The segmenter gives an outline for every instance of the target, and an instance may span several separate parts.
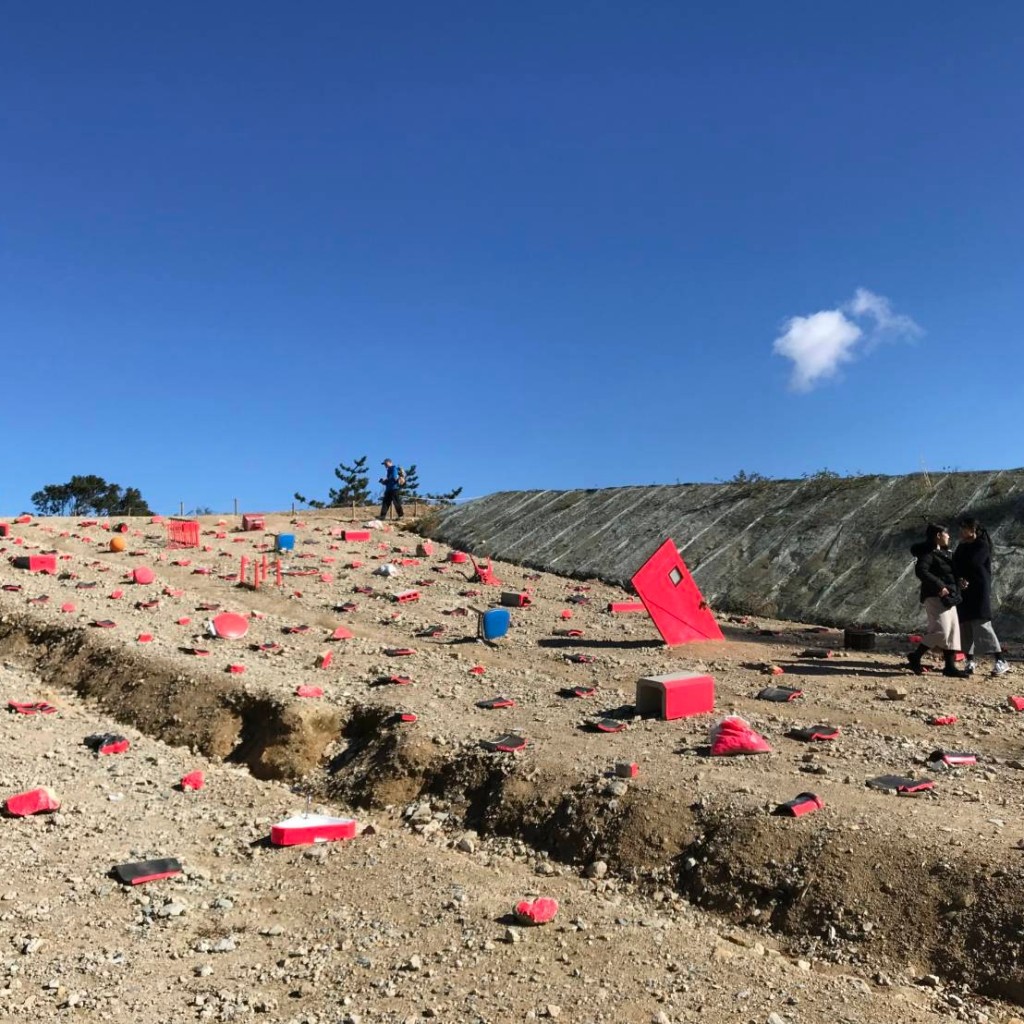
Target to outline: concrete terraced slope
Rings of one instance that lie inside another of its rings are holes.
[[[499,492],[444,511],[434,534],[444,542],[477,553],[579,578],[598,578],[622,585],[665,537],[672,536],[707,599],[716,610],[759,614],[833,625],[874,624],[883,629],[910,630],[923,625],[909,545],[921,538],[926,521],[953,522],[958,515],[968,511],[988,526],[994,541],[996,628],[1007,636],[1024,637],[1024,469],[985,472],[920,474],[899,477],[871,476],[725,484],[693,484],[564,491]]]

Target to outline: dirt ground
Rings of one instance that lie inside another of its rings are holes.
[[[473,584],[444,548],[416,557],[417,535],[384,526],[365,543],[334,535],[351,524],[320,513],[299,522],[268,516],[267,529],[296,534],[296,548],[256,591],[237,586],[240,555],[261,560],[269,535],[204,520],[203,550],[167,551],[163,524],[133,524],[125,553],[110,553],[108,525],[46,519],[12,527],[4,557],[57,551],[58,576],[31,574],[0,561],[0,675],[4,700],[52,702],[58,714],[0,717],[0,797],[45,784],[62,800],[59,813],[0,820],[0,847],[6,862],[0,890],[0,1019],[227,1020],[253,1015],[272,1021],[663,1021],[762,1022],[1011,1020],[1021,996],[1022,872],[1021,721],[1006,700],[1024,686],[1020,675],[953,680],[905,671],[906,637],[880,637],[878,652],[843,652],[841,635],[798,624],[725,621],[726,642],[665,649],[646,616],[607,613],[622,591],[494,563],[500,587]],[[632,715],[636,678],[683,668],[711,672],[717,683],[716,715],[741,713],[774,748],[755,758],[711,759],[706,748],[710,716],[665,723]],[[310,792],[314,810],[355,815],[362,831],[350,842],[284,850],[267,845],[270,824],[304,808]],[[491,648],[475,641],[475,609],[529,588],[531,607],[514,611],[511,635]],[[184,875],[130,889],[109,877],[115,863],[159,856],[178,857]],[[890,771],[934,778],[936,790],[916,799],[866,789],[864,780]],[[559,899],[555,923],[527,929],[508,917],[516,901],[535,894]],[[204,622],[222,609],[250,615],[248,635],[232,641],[209,637]],[[769,812],[807,789],[821,796],[825,809],[795,821]],[[127,753],[101,758],[82,743],[87,735],[111,730],[132,740]],[[977,752],[977,766],[939,770],[926,762],[936,748]],[[786,737],[793,725],[838,725],[836,742],[808,744]],[[529,740],[521,754],[486,753],[480,743],[512,731]],[[755,699],[764,685],[797,685],[805,696],[784,706]],[[207,773],[204,790],[183,794],[174,784],[197,767]],[[603,711],[627,727],[606,735],[589,727]],[[157,571],[150,586],[124,581],[141,564]],[[489,711],[476,704],[501,693],[515,706]],[[615,762],[637,763],[636,779],[613,778]],[[298,685],[321,686],[322,698],[296,697]],[[589,699],[564,695],[580,684],[597,687]],[[805,649],[834,650],[833,658],[800,657]],[[398,565],[396,577],[373,575],[385,563]],[[954,725],[929,725],[934,715],[957,717]],[[343,624],[352,638],[328,639]]]

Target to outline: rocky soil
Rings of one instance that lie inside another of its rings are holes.
[[[296,552],[256,592],[236,585],[239,554],[261,559],[268,538],[209,520],[200,551],[167,551],[161,524],[133,525],[126,553],[109,553],[107,526],[48,520],[13,527],[4,555],[58,551],[60,574],[43,577],[1,563],[0,610],[0,690],[5,700],[52,702],[57,714],[0,717],[0,798],[37,785],[51,786],[63,804],[57,813],[0,820],[0,846],[6,862],[0,889],[0,1014],[16,1019],[352,1021],[741,1021],[746,1022],[1010,1020],[1020,996],[1022,779],[1021,722],[1006,700],[1024,684],[1019,675],[958,681],[903,670],[905,637],[881,637],[879,652],[842,652],[840,634],[771,620],[725,622],[726,642],[666,650],[644,616],[612,616],[604,610],[622,591],[496,564],[500,588],[469,582],[443,549],[417,557],[415,534],[379,527],[370,543],[348,543],[335,533],[347,524],[323,514],[299,523],[271,517],[268,527],[297,534]],[[715,675],[719,713],[742,713],[774,747],[756,758],[716,759],[707,756],[708,717],[669,723],[635,718],[631,706],[637,677],[686,667]],[[307,806],[358,818],[360,835],[344,843],[287,849],[268,846],[269,825]],[[532,607],[515,611],[511,636],[492,647],[475,642],[475,608],[529,587]],[[183,875],[130,889],[109,876],[115,863],[168,855],[182,861]],[[911,799],[865,789],[864,780],[887,771],[931,776],[934,793]],[[524,928],[509,915],[516,901],[535,894],[558,898],[562,909],[553,924]],[[208,636],[203,623],[222,608],[250,615],[248,636],[230,642]],[[824,810],[794,821],[769,812],[806,789],[823,798]],[[114,731],[132,740],[127,753],[100,757],[82,743],[89,734]],[[977,752],[978,766],[939,770],[926,762],[936,747]],[[838,725],[839,740],[810,745],[786,737],[793,725]],[[487,753],[480,742],[514,730],[529,740],[521,754]],[[798,685],[805,696],[785,706],[755,699],[763,685]],[[625,730],[605,735],[590,728],[600,712],[618,716]],[[153,585],[128,584],[124,574],[143,563],[157,570]],[[206,772],[205,789],[182,793],[175,783],[196,768]],[[515,706],[489,711],[476,704],[501,693]],[[636,779],[615,777],[615,762],[637,763]],[[564,695],[581,683],[597,687],[589,699]],[[298,685],[321,686],[322,698],[296,697]],[[408,604],[393,599],[410,588],[421,596]],[[385,563],[398,566],[395,577],[373,575]],[[343,623],[352,638],[327,639]]]

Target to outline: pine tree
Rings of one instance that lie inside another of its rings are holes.
[[[369,477],[367,467],[367,455],[356,459],[351,466],[340,462],[334,473],[343,486],[330,489],[328,507],[346,507],[352,505],[365,505],[369,499]]]

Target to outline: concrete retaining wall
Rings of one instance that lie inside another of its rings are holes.
[[[478,554],[579,578],[598,578],[624,584],[665,536],[673,538],[707,599],[717,611],[743,612],[832,625],[863,623],[894,631],[916,629],[923,623],[909,546],[922,537],[926,521],[947,522],[956,541],[955,517],[967,511],[987,525],[994,540],[996,629],[1006,636],[1024,637],[1024,469],[989,472],[921,474],[902,477],[808,478],[802,480],[612,488],[595,490],[499,492],[444,511],[434,534],[442,541]]]

